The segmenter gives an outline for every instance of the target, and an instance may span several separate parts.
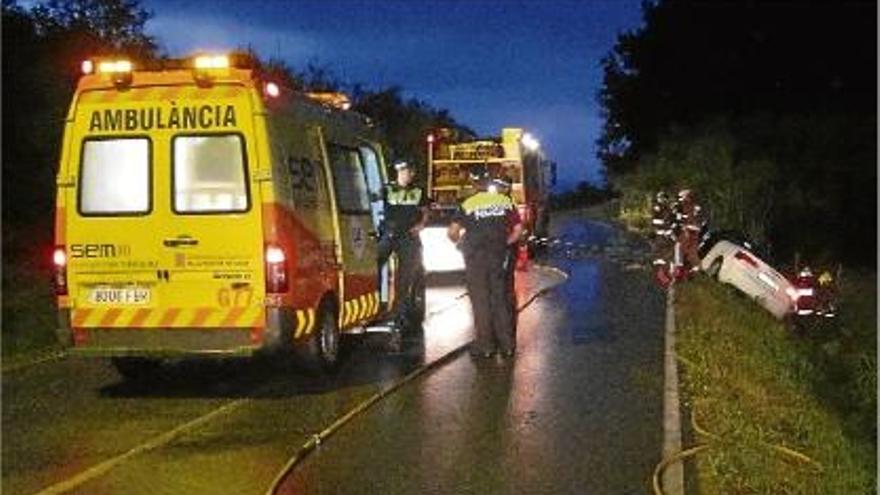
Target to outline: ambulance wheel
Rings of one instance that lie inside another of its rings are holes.
[[[157,359],[134,357],[119,357],[110,359],[119,374],[126,379],[132,381],[144,379],[154,375],[158,372],[161,366],[161,361]]]
[[[308,370],[316,372],[328,372],[333,371],[339,362],[340,352],[340,333],[336,311],[333,305],[325,301],[319,307],[314,330],[307,341],[296,347],[297,358]]]
[[[410,335],[415,336],[421,336],[423,333],[423,324],[426,317],[426,297],[425,282],[424,275],[417,280],[413,298],[412,304],[408,306],[406,317],[407,330]]]

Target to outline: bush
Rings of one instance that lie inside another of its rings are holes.
[[[694,191],[698,202],[703,206],[715,228],[739,230],[759,244],[767,243],[770,213],[774,205],[773,195],[767,193],[767,187],[774,179],[774,165],[765,159],[747,159],[742,156],[737,142],[722,120],[693,131],[677,129],[662,139],[657,153],[642,158],[636,173],[620,178],[617,183],[623,195],[623,207],[628,219],[641,223],[650,218],[651,199],[657,191],[664,190],[673,193],[686,188]]]

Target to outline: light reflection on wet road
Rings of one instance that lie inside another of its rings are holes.
[[[650,471],[659,458],[662,375],[662,297],[644,272],[627,272],[600,256],[578,257],[563,249],[551,251],[550,262],[571,273],[569,282],[533,302],[519,317],[518,354],[513,362],[475,361],[466,355],[408,384],[341,429],[286,479],[283,493],[644,493]],[[337,375],[323,378],[304,376],[299,370],[259,361],[235,361],[206,364],[181,363],[170,367],[166,376],[140,383],[123,382],[104,362],[70,358],[3,377],[3,492],[29,494],[56,483],[234,400],[242,406],[156,449],[142,453],[74,489],[72,493],[95,494],[263,493],[286,460],[309,438],[381,388],[473,338],[468,298],[456,299],[464,288],[454,280],[431,288],[425,342],[396,357],[382,353],[383,335],[356,336]],[[554,218],[561,242],[594,252],[593,246],[614,244],[614,230],[576,218]],[[539,288],[542,277],[537,269],[518,278],[520,303]]]
[[[650,473],[660,456],[662,437],[662,385],[663,299],[645,272],[629,272],[605,259],[573,259],[557,255],[551,262],[571,273],[568,283],[537,300],[519,316],[518,355],[514,361],[459,359],[385,400],[314,453],[285,482],[280,493],[605,493],[614,494],[647,493]],[[614,230],[575,218],[553,218],[560,239],[582,244],[614,242]]]

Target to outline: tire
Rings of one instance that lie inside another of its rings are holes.
[[[709,267],[706,271],[707,275],[716,280],[718,280],[720,271],[723,263],[723,258],[719,257],[713,260]]]
[[[111,359],[112,364],[123,378],[133,381],[142,380],[156,375],[159,371],[162,364],[161,360],[148,358],[136,357],[118,357]]]
[[[296,346],[295,350],[296,360],[311,372],[330,372],[335,370],[340,360],[340,346],[341,334],[338,324],[337,313],[333,304],[326,301],[319,306],[315,329],[306,342]]]
[[[426,318],[426,298],[425,277],[423,273],[415,283],[413,302],[408,309],[407,320],[410,326],[409,331],[416,333],[421,333],[423,324]]]

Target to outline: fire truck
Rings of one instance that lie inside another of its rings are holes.
[[[524,223],[523,240],[520,244],[519,267],[533,254],[534,241],[547,235],[549,216],[548,202],[549,188],[555,181],[555,163],[546,158],[537,139],[521,128],[503,128],[500,136],[459,141],[453,129],[438,129],[427,136],[427,155],[428,167],[427,188],[431,202],[431,215],[429,224],[422,232],[421,236],[424,247],[424,264],[427,271],[456,271],[465,268],[461,255],[446,237],[445,230],[454,211],[463,200],[476,192],[469,178],[470,168],[480,165],[485,166],[494,178],[507,178],[511,185],[510,194]]]

